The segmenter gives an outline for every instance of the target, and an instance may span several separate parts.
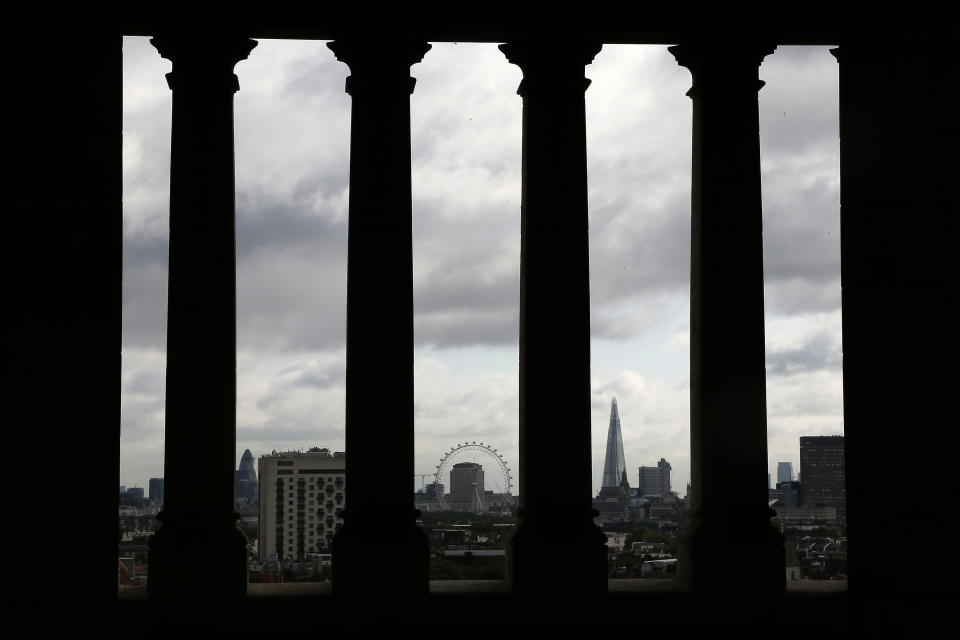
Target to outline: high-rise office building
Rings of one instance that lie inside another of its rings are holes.
[[[804,507],[836,507],[837,518],[845,521],[845,496],[846,495],[844,436],[803,436],[800,440],[801,494]]]
[[[785,482],[789,482],[793,480],[793,471],[792,462],[786,461],[779,461],[777,468],[777,484]]]
[[[466,462],[455,464],[450,472],[451,504],[452,510],[457,511],[482,512],[484,508],[484,475],[482,465],[475,463]]]
[[[342,525],[342,513],[345,503],[345,454],[341,452],[332,453],[327,448],[312,448],[305,452],[299,451],[277,453],[261,456],[258,461],[259,489],[259,558],[262,562],[275,553],[277,560],[303,560],[311,554],[328,553],[334,534]]]
[[[164,498],[164,478],[150,478],[148,483],[149,491],[149,497],[150,501],[156,504],[162,503]]]
[[[623,475],[626,469],[620,422],[616,398],[614,397],[611,403],[611,407],[604,465],[601,487],[617,487],[621,485]]]
[[[802,506],[801,495],[801,484],[796,481],[785,481],[777,484],[777,498],[784,507],[797,507]]]
[[[235,472],[235,499],[255,500],[258,496],[258,483],[252,453],[247,448],[242,455],[239,467]]]
[[[641,466],[639,469],[639,482],[638,486],[640,495],[645,496],[668,496],[671,491],[670,477],[672,466],[662,457],[656,467],[649,467]]]

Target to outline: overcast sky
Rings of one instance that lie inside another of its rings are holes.
[[[263,40],[236,69],[241,87],[235,102],[236,133],[238,344],[237,461],[246,447],[254,453],[319,446],[343,450],[346,268],[350,97],[343,91],[348,69],[320,42]],[[445,451],[462,441],[485,441],[503,452],[516,476],[518,460],[518,327],[520,224],[521,99],[515,93],[522,74],[493,45],[438,43],[411,72],[418,80],[412,99],[416,472],[431,474]],[[611,397],[618,397],[629,481],[637,483],[637,467],[666,458],[673,466],[673,487],[683,496],[689,477],[689,289],[691,108],[689,75],[662,46],[606,46],[586,70],[593,82],[586,94],[589,180],[592,325],[593,483],[599,489]],[[760,118],[763,182],[769,467],[775,482],[777,460],[790,460],[799,472],[799,436],[843,433],[839,240],[838,66],[825,47],[782,47],[761,66]],[[148,477],[162,476],[171,93],[163,76],[171,67],[144,38],[124,38],[124,254],[121,484],[146,486]]]

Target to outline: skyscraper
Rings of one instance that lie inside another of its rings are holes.
[[[450,471],[451,503],[452,510],[459,511],[482,512],[484,508],[483,500],[484,494],[484,476],[482,465],[470,462],[456,463]]]
[[[258,496],[258,486],[257,475],[254,466],[254,459],[249,449],[246,449],[242,455],[238,470],[235,473],[235,498],[240,499],[255,500]]]
[[[150,478],[148,483],[149,489],[149,499],[156,504],[162,503],[164,496],[164,478]]]
[[[612,398],[602,483],[601,487],[619,487],[626,469],[619,417],[616,398]]]
[[[839,520],[845,520],[845,453],[843,436],[805,436],[800,438],[801,493],[804,506],[811,507],[835,507]]]
[[[792,462],[779,461],[777,469],[777,483],[778,485],[783,482],[789,482],[793,480],[793,473]]]
[[[647,496],[653,495],[658,496],[666,496],[670,494],[671,490],[671,482],[670,478],[672,467],[664,458],[661,458],[656,467],[647,467],[641,466],[639,469],[639,484],[638,486],[640,495]]]

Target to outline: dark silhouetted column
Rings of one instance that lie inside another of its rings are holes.
[[[758,113],[758,66],[775,47],[744,44],[673,46],[669,51],[692,73],[693,84],[688,94],[693,100],[691,297],[691,443],[692,519],[685,545],[682,571],[694,589],[711,594],[716,609],[737,619],[767,616],[783,589],[785,576],[782,536],[771,526],[767,495],[767,448],[761,195]]]
[[[149,593],[158,604],[171,607],[171,612],[216,613],[213,604],[246,594],[245,538],[235,526],[234,495],[236,385],[236,269],[233,96],[239,87],[232,67],[245,58],[257,43],[248,39],[207,33],[162,35],[151,40],[162,56],[173,61],[173,71],[166,76],[173,95],[170,192],[170,227],[164,477],[165,493],[162,527],[150,541]]]
[[[6,81],[23,99],[6,101],[5,226],[6,245],[4,249],[6,343],[4,354],[7,405],[0,433],[0,448],[5,452],[3,548],[7,549],[2,597],[6,612],[22,614],[32,636],[65,637],[77,633],[78,620],[91,620],[95,606],[116,602],[117,578],[122,249],[122,32],[111,19],[88,23],[79,20],[90,7],[64,7],[62,11],[38,6],[37,23],[50,46],[32,46],[32,29],[10,29],[10,50],[30,52],[8,70]],[[64,457],[57,470],[68,483],[55,489],[54,506],[40,494],[37,478],[41,458],[51,455]],[[24,610],[26,604],[68,605],[83,616],[62,614],[67,609]],[[78,53],[84,70],[62,72],[64,61]]]
[[[590,81],[584,78],[584,66],[592,61],[601,46],[576,42],[533,43],[515,42],[500,46],[510,62],[519,65],[524,75],[517,92],[523,99],[523,176],[521,217],[520,386],[520,454],[519,481],[522,515],[508,552],[508,577],[516,594],[552,603],[555,614],[566,602],[565,616],[583,612],[584,598],[607,591],[605,536],[593,523],[591,449],[589,260],[585,110],[584,93]]]
[[[428,547],[426,537],[416,523],[410,479],[414,472],[413,371],[413,296],[410,101],[415,82],[410,76],[410,65],[420,61],[430,47],[429,43],[372,40],[338,40],[328,45],[338,59],[351,67],[345,90],[352,96],[347,308],[346,437],[348,505],[342,530],[335,536],[333,556],[333,586],[336,594],[361,603],[367,612],[386,616],[403,610],[410,600],[425,597],[428,589]]]
[[[932,534],[928,559],[910,564],[909,576],[892,575],[887,564],[876,561],[888,553],[889,537],[876,521],[889,504],[911,504],[911,512],[927,514],[938,522],[946,515],[939,489],[955,483],[956,447],[948,446],[949,416],[956,413],[957,314],[955,310],[957,235],[954,229],[956,212],[958,117],[948,89],[957,64],[955,37],[925,29],[899,38],[895,47],[880,32],[852,35],[833,51],[840,64],[841,269],[843,328],[843,386],[849,552],[849,592],[856,623],[877,636],[930,635],[952,622],[956,562],[949,536]],[[881,492],[876,491],[877,462],[919,463],[924,479],[919,483],[892,483]]]

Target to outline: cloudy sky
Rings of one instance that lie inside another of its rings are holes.
[[[343,450],[346,260],[350,97],[342,91],[348,71],[321,42],[263,40],[237,69],[241,89],[235,100],[238,263],[238,372],[237,455],[318,446]],[[522,75],[493,45],[438,43],[411,72],[418,80],[412,99],[416,472],[431,474],[444,452],[459,442],[479,440],[498,448],[517,471],[521,99],[514,93]],[[606,46],[586,72],[593,82],[586,95],[590,214],[594,489],[599,488],[611,397],[618,397],[630,482],[636,483],[637,467],[666,458],[673,466],[673,484],[682,496],[689,477],[689,373],[690,120],[689,75],[662,46]],[[777,460],[790,460],[799,471],[799,435],[842,434],[841,320],[839,274],[839,205],[838,66],[825,47],[782,47],[761,66],[760,118],[763,181],[769,466],[775,482]],[[121,484],[142,486],[163,472],[163,439],[170,120],[171,98],[163,75],[171,68],[143,38],[124,38],[124,271]]]

